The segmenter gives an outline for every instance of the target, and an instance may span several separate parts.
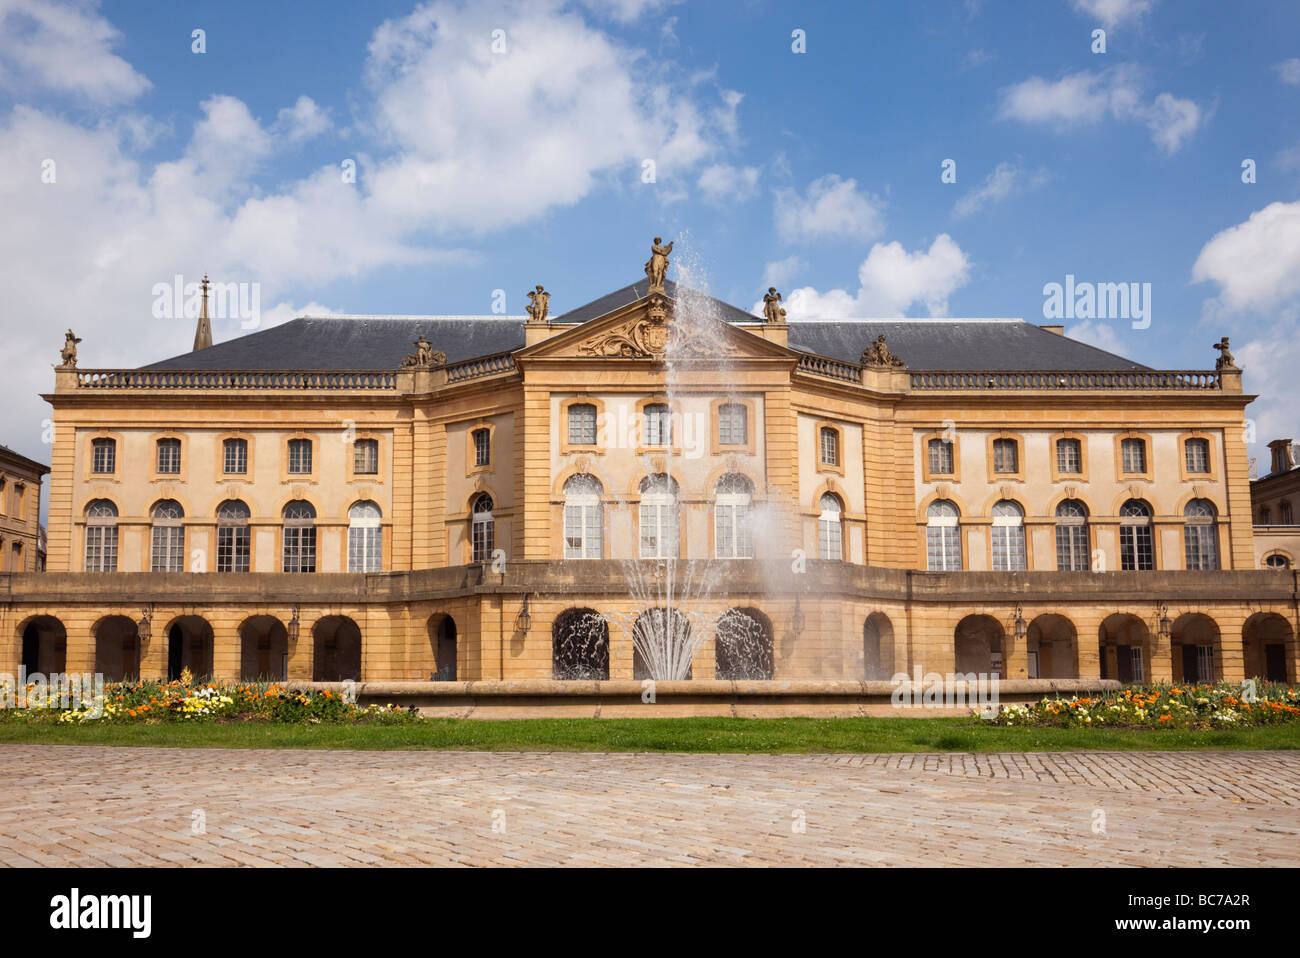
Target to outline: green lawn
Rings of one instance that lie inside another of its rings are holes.
[[[1050,729],[995,727],[963,718],[743,719],[721,718],[678,719],[553,719],[498,721],[431,719],[408,725],[303,725],[262,723],[119,725],[91,723],[79,727],[0,722],[0,743],[219,748],[442,749],[508,751],[763,752],[906,752],[939,751],[988,752],[1091,750],[1300,749],[1300,722],[1265,727],[1197,732],[1177,730]]]

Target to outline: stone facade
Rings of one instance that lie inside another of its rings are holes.
[[[1254,514],[1254,533],[1256,558],[1260,568],[1295,569],[1300,557],[1300,469],[1295,460],[1295,445],[1289,438],[1269,442],[1271,457],[1269,474],[1251,482],[1251,495]]]
[[[167,676],[185,666],[224,678],[529,680],[571,675],[552,628],[574,609],[594,613],[608,636],[587,677],[639,678],[631,638],[638,612],[711,581],[694,603],[703,623],[740,609],[767,650],[744,674],[723,666],[713,633],[699,636],[691,678],[886,679],[897,670],[996,672],[1009,679],[1297,678],[1293,574],[1257,570],[1239,370],[942,369],[868,361],[850,361],[795,348],[785,319],[685,317],[682,299],[652,293],[587,316],[523,322],[518,349],[445,361],[453,324],[423,323],[433,349],[383,369],[316,368],[309,353],[280,360],[298,369],[185,369],[183,360],[139,370],[56,369],[48,574],[7,576],[0,667]]]
[[[0,446],[0,572],[18,573],[41,571],[44,563],[44,551],[39,520],[42,480],[49,470],[45,465],[23,456],[4,446]]]

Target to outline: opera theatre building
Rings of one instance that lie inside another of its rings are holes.
[[[212,345],[205,307],[194,351],[135,369],[81,369],[72,332],[53,376],[47,572],[5,571],[0,672],[103,672],[106,678],[175,676],[182,669],[219,678],[392,681],[578,679],[884,680],[898,672],[987,673],[1010,679],[1297,680],[1295,570],[1257,560],[1243,423],[1249,401],[1225,340],[1201,370],[1156,370],[1021,320],[788,321],[773,290],[759,316],[665,279],[671,245],[655,244],[642,280],[552,317],[548,292],[537,286],[527,316],[307,317]]]

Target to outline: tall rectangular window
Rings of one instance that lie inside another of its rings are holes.
[[[952,475],[954,471],[953,443],[949,440],[934,438],[928,441],[929,472],[933,475]]]
[[[668,446],[672,443],[670,410],[667,404],[651,404],[644,407],[643,415],[644,419],[645,444],[649,446]]]
[[[747,410],[744,405],[737,403],[727,403],[718,408],[718,441],[720,445],[744,445],[748,443],[747,432]]]
[[[151,571],[158,572],[178,573],[184,571],[184,528],[180,525],[167,525],[155,524],[151,531]]]
[[[1018,443],[1015,439],[1001,438],[993,441],[994,472],[1000,474],[1008,473],[1013,474],[1019,472],[1018,455]]]
[[[822,427],[820,434],[820,460],[824,465],[839,466],[839,434],[836,429],[829,427]]]
[[[289,463],[288,468],[289,474],[300,475],[308,475],[312,473],[312,441],[308,439],[293,439],[288,442]]]
[[[217,555],[217,572],[248,572],[250,567],[250,529],[246,523],[239,525],[219,525],[218,530]]]
[[[316,530],[314,526],[298,526],[285,524],[283,531],[283,571],[287,573],[312,573],[316,571]]]
[[[118,531],[116,525],[87,525],[86,530],[85,566],[86,572],[115,572],[117,568]]]
[[[1209,443],[1207,439],[1201,438],[1192,438],[1185,441],[1185,468],[1188,473],[1209,473]]]
[[[1078,474],[1082,472],[1081,441],[1073,438],[1063,438],[1057,440],[1056,446],[1057,464],[1057,473],[1068,474]]]
[[[97,474],[111,474],[115,472],[116,440],[109,438],[92,439],[92,471]]]
[[[353,471],[355,475],[373,475],[378,473],[379,469],[378,460],[379,456],[378,439],[369,438],[356,440],[353,445]]]
[[[1147,456],[1145,440],[1138,438],[1128,438],[1121,441],[1121,449],[1122,469],[1123,473],[1145,473],[1147,469]]]
[[[247,473],[248,451],[247,441],[243,439],[225,439],[223,443],[223,472],[228,475],[242,475]]]
[[[596,444],[597,426],[597,411],[594,405],[584,403],[568,406],[568,440],[571,445],[592,445]]]
[[[488,466],[491,461],[490,439],[491,435],[490,430],[483,428],[474,430],[473,437],[475,466]]]
[[[179,474],[181,470],[181,441],[176,438],[165,438],[157,440],[157,473],[162,474]]]

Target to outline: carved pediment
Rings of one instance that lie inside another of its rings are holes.
[[[594,335],[578,344],[576,352],[580,355],[604,358],[648,358],[661,359],[665,353],[669,335],[669,330],[666,322],[653,323],[647,316],[639,316]]]

